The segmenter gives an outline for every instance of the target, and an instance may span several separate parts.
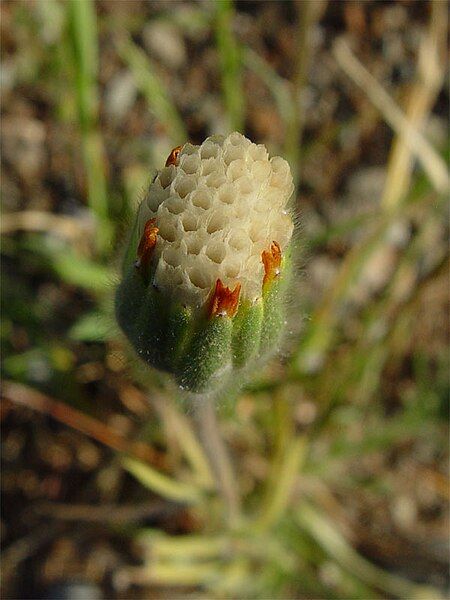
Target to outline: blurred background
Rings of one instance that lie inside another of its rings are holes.
[[[443,1],[299,1],[4,0],[1,4],[2,256],[2,576],[3,598],[440,598],[448,589],[448,413],[449,369],[448,124],[447,3]],[[297,261],[286,343],[281,354],[221,411],[221,426],[234,461],[247,515],[261,515],[259,530],[228,532],[186,411],[177,401],[177,392],[159,373],[147,372],[129,357],[112,319],[111,303],[121,246],[144,187],[174,146],[236,129],[290,161],[297,185],[292,207],[298,216]],[[123,453],[139,458],[142,469],[124,469]]]

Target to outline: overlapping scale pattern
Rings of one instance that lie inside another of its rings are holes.
[[[155,218],[159,232],[154,254],[156,268],[153,282],[155,286],[186,305],[198,307],[205,303],[218,278],[231,289],[240,281],[242,297],[252,302],[261,296],[264,272],[261,254],[275,240],[283,251],[290,241],[293,229],[292,217],[285,208],[294,188],[288,163],[280,157],[269,158],[264,145],[256,145],[236,131],[227,137],[217,136],[209,137],[199,146],[187,143],[182,148],[176,165],[170,165],[159,171],[140,207],[139,220],[139,237],[148,219]]]

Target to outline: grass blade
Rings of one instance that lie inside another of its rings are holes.
[[[97,238],[97,247],[103,253],[108,249],[111,238],[112,225],[109,219],[109,211],[106,178],[105,174],[106,160],[102,139],[98,127],[98,91],[97,87],[98,55],[97,24],[94,3],[90,0],[70,0],[67,6],[69,23],[70,41],[74,61],[75,77],[75,88],[79,122],[82,138],[82,152],[87,181],[89,206],[97,218],[99,227]]]
[[[290,122],[294,117],[294,107],[291,96],[289,82],[278,75],[274,69],[256,52],[249,48],[243,49],[243,58],[245,66],[256,74],[266,86],[271,93],[275,101],[278,112],[282,120],[286,133]]]
[[[244,113],[245,109],[243,99],[241,68],[242,68],[241,52],[232,32],[232,22],[234,15],[234,6],[232,0],[218,0],[215,4],[215,26],[216,40],[219,57],[224,103],[229,123],[229,127],[233,130],[242,131],[244,124]]]
[[[181,117],[178,112],[165,87],[158,75],[150,57],[127,36],[122,36],[118,41],[117,46],[119,54],[132,73],[137,87],[145,97],[149,107],[157,119],[165,128],[170,138],[173,145],[182,144],[188,139],[188,136]]]
[[[296,52],[294,64],[294,75],[292,85],[292,109],[289,116],[288,126],[286,130],[284,151],[290,163],[293,173],[294,183],[298,186],[302,144],[302,136],[305,120],[303,95],[307,81],[311,44],[311,34],[324,6],[323,2],[319,0],[303,0],[295,2],[298,18],[298,32],[296,38]]]
[[[314,507],[307,503],[302,503],[296,514],[297,521],[301,528],[310,534],[326,552],[343,567],[366,583],[389,594],[401,598],[418,599],[437,599],[441,598],[440,594],[432,588],[415,584],[396,575],[387,572],[371,563],[356,552],[328,519],[319,513]]]
[[[416,156],[436,190],[441,193],[447,193],[450,186],[450,178],[445,164],[435,149],[415,126],[414,120],[409,119],[377,80],[358,60],[344,40],[340,39],[335,42],[333,49],[334,56],[341,67],[368,96],[373,104],[381,113],[385,120],[402,139],[402,143],[408,147],[411,153]],[[385,192],[384,206],[390,206],[395,204],[398,194],[392,198]],[[401,191],[406,186],[401,185]],[[414,105],[412,110],[417,110]],[[426,104],[429,98],[425,98]],[[419,107],[421,113],[423,108]]]
[[[129,457],[125,457],[122,462],[125,469],[147,488],[160,495],[168,499],[178,502],[192,504],[196,504],[201,500],[201,496],[197,488],[191,485],[170,478],[160,473],[145,463],[136,460]]]

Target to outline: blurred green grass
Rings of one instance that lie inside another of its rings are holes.
[[[223,530],[216,504],[211,500],[210,515],[201,514],[205,529],[221,539],[217,547],[200,532],[195,539],[198,547],[210,550],[194,555],[187,539],[149,531],[152,557],[140,572],[126,572],[138,582],[167,586],[198,586],[202,593],[226,597],[298,597],[357,598],[377,597],[426,598],[438,593],[371,565],[342,538],[341,526],[332,522],[334,496],[344,494],[343,511],[353,494],[367,493],[384,499],[393,493],[392,474],[387,465],[361,474],[358,464],[372,458],[387,462],[391,450],[410,444],[437,458],[446,446],[448,375],[447,347],[434,349],[428,338],[420,346],[410,338],[434,282],[443,287],[449,258],[441,232],[447,209],[447,199],[435,191],[426,171],[408,172],[408,193],[399,198],[393,210],[386,210],[379,197],[369,214],[331,222],[309,239],[302,231],[299,236],[313,258],[339,243],[347,248],[326,291],[319,298],[309,293],[291,316],[294,332],[289,356],[281,369],[275,365],[255,379],[237,402],[250,407],[251,418],[228,412],[222,419],[243,460],[262,465],[264,475],[250,483],[246,500],[250,516],[256,513],[256,525],[237,532]],[[114,173],[114,150],[102,110],[101,52],[110,37],[108,49],[131,76],[147,111],[157,123],[161,139],[147,142],[165,151],[189,138],[183,118],[183,104],[169,87],[165,73],[138,43],[139,16],[130,14],[122,26],[100,14],[94,1],[55,3],[53,13],[45,3],[11,5],[11,28],[27,40],[26,54],[33,57],[33,67],[24,65],[18,79],[31,88],[42,87],[53,109],[51,120],[62,128],[71,123],[68,150],[83,162],[77,167],[76,195],[85,200],[89,218],[95,222],[94,234],[82,234],[75,244],[52,230],[6,236],[1,248],[4,255],[2,333],[4,378],[33,387],[71,405],[83,407],[102,418],[102,408],[89,406],[89,394],[77,380],[77,353],[90,353],[92,344],[99,344],[100,361],[106,362],[112,348],[120,347],[111,319],[109,303],[124,220],[132,212],[130,182],[136,172],[142,182],[151,175],[148,147],[132,169]],[[210,126],[245,130],[247,114],[245,79],[249,70],[266,85],[286,136],[281,148],[272,142],[273,152],[286,152],[294,171],[302,172],[301,158],[308,154],[308,141],[300,148],[304,118],[295,109],[305,83],[308,48],[301,46],[291,82],[234,33],[236,7],[228,0],[201,6],[189,3],[189,15],[178,9],[165,11],[164,20],[187,28],[186,17],[209,34],[216,58],[220,115]],[[189,503],[210,496],[208,477],[188,474],[180,452],[168,475],[138,463],[127,463],[129,471],[145,486],[171,500],[182,498]],[[378,292],[357,298],[377,256],[386,250],[393,265]],[[160,414],[161,425],[176,421],[181,428],[185,454],[192,451],[189,432],[177,407],[171,415]],[[173,395],[172,389],[151,376],[149,395]],[[158,429],[147,434],[146,442],[170,445]],[[63,297],[36,292],[42,283],[62,289]],[[307,3],[300,3],[300,27],[310,24]],[[293,295],[301,295],[309,279],[297,278]],[[410,371],[406,386],[402,365],[407,361]],[[78,227],[85,217],[81,214],[72,217]],[[394,239],[397,230],[406,232],[398,243]],[[441,249],[430,251],[437,235]],[[38,38],[41,25],[50,37]],[[123,368],[119,376],[125,380],[130,374]],[[51,30],[54,13],[61,18]],[[244,488],[249,474],[241,473]],[[296,197],[306,194],[300,186]],[[171,549],[163,551],[162,539]]]

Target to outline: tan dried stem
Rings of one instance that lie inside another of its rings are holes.
[[[439,71],[437,54],[435,50],[436,42],[428,35],[421,48],[421,57],[418,64],[424,64],[423,56],[427,56],[426,69],[419,69],[423,78],[426,70],[430,64],[427,80],[430,89],[422,91],[410,105],[410,114],[406,115],[399,107],[373,75],[361,64],[348,45],[342,38],[336,41],[333,48],[333,54],[340,66],[351,79],[365,92],[372,103],[382,114],[385,120],[399,136],[402,147],[407,148],[409,153],[420,161],[431,182],[438,192],[445,193],[450,187],[449,175],[444,161],[428,141],[418,129],[419,121],[422,121],[432,99],[439,81]],[[383,200],[385,206],[391,206],[398,197],[398,191],[388,193]],[[403,180],[399,180],[400,190],[404,189],[407,173],[406,169]],[[399,155],[398,160],[404,161],[408,157]],[[404,149],[400,153],[404,155]]]

